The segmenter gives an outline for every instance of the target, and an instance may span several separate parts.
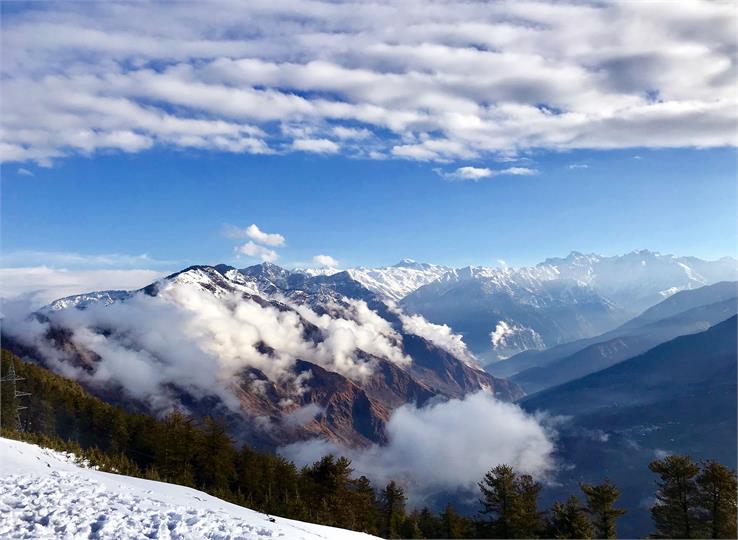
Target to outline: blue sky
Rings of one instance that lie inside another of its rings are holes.
[[[2,179],[2,296],[59,286],[66,293],[109,287],[134,287],[189,264],[225,262],[242,266],[268,259],[287,266],[315,264],[315,256],[333,257],[341,267],[387,265],[405,257],[451,265],[531,264],[575,250],[613,255],[641,248],[711,258],[736,254],[736,158],[738,114],[734,44],[738,14],[731,4],[699,1],[675,5],[657,2],[406,2],[399,4],[270,0],[244,3],[0,3],[2,52],[0,156]],[[274,238],[245,233],[252,223]],[[242,229],[238,239],[223,233],[227,227]]]
[[[547,153],[530,158],[539,174],[531,176],[500,176],[475,182],[443,179],[434,170],[442,165],[393,160],[383,161],[352,159],[339,156],[263,156],[156,151],[69,159],[52,168],[25,166],[34,176],[18,174],[18,166],[3,167],[3,251],[15,255],[14,265],[39,263],[17,252],[67,252],[90,255],[115,253],[133,255],[145,254],[169,269],[187,264],[224,262],[243,265],[255,262],[246,257],[236,260],[233,249],[239,242],[222,234],[226,224],[244,227],[254,222],[267,232],[278,232],[287,239],[277,262],[287,265],[307,264],[316,253],[330,254],[344,265],[387,265],[405,257],[451,265],[494,264],[500,259],[514,265],[529,264],[574,250],[612,255],[640,248],[712,258],[735,254],[736,204],[736,152],[731,149],[695,150],[628,150],[622,151]]]

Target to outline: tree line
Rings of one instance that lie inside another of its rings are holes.
[[[23,432],[16,424],[16,399],[5,382],[0,394],[0,427],[3,435],[72,453],[103,470],[193,487],[229,501],[273,515],[361,531],[390,538],[616,538],[618,520],[626,511],[617,507],[618,488],[608,480],[596,485],[581,484],[582,499],[573,495],[547,509],[540,509],[539,498],[542,486],[529,475],[519,473],[505,464],[490,470],[479,483],[481,511],[474,517],[462,515],[449,504],[439,513],[427,508],[408,510],[405,489],[394,480],[378,490],[367,477],[355,475],[349,459],[329,455],[301,469],[281,456],[234,444],[223,421],[209,417],[197,421],[175,410],[161,420],[147,414],[126,411],[92,396],[78,384],[31,363],[25,363],[4,349],[0,361],[0,374],[5,375],[12,361],[19,376],[24,378],[21,389],[32,394],[24,399]],[[656,538],[736,538],[736,473],[713,461],[697,465],[686,456],[671,456],[653,462],[649,468],[658,476],[656,502],[652,510]]]

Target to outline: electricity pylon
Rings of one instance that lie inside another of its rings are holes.
[[[16,429],[19,431],[23,431],[23,425],[21,421],[21,411],[27,409],[28,407],[21,405],[20,401],[18,401],[18,398],[26,397],[32,395],[28,392],[22,392],[17,389],[16,382],[19,381],[25,380],[25,378],[21,377],[16,374],[13,361],[11,361],[9,369],[5,376],[0,378],[0,382],[11,382],[11,391],[15,399],[16,405]]]

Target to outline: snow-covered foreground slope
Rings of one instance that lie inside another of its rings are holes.
[[[205,538],[232,539],[368,539],[376,537],[360,533],[270,516],[226,502],[196,490],[176,485],[96,471],[76,465],[71,456],[26,443],[0,438],[0,538],[137,538],[188,539]]]

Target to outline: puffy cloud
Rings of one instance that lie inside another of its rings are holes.
[[[451,175],[460,179],[464,179],[477,180],[483,178],[490,177],[493,173],[492,169],[485,168],[479,168],[470,166],[467,166],[456,169]]]
[[[226,237],[235,239],[242,238],[249,238],[260,244],[276,247],[279,247],[285,245],[285,238],[281,234],[275,233],[267,233],[263,231],[255,224],[252,224],[243,229],[232,225],[226,225],[223,232]]]
[[[362,301],[349,301],[344,305],[330,306],[331,315],[319,315],[306,306],[277,307],[233,294],[216,296],[193,283],[163,282],[157,297],[139,293],[126,300],[106,305],[102,302],[89,305],[83,310],[69,309],[46,311],[49,323],[22,318],[20,309],[14,309],[16,317],[4,320],[4,330],[26,344],[37,347],[52,367],[70,377],[96,384],[119,384],[131,395],[147,402],[156,410],[164,410],[178,401],[169,388],[173,384],[199,398],[214,394],[235,411],[239,410],[234,387],[242,370],[247,367],[259,369],[272,381],[292,384],[296,396],[309,384],[309,379],[296,377],[291,369],[296,359],[301,359],[359,381],[372,374],[374,365],[373,354],[404,366],[411,361],[402,351],[400,337],[387,322],[374,312]],[[68,352],[59,348],[44,336],[49,324],[69,330],[71,342],[100,356],[90,370],[75,369],[69,361]],[[296,422],[309,421],[310,410],[295,417]],[[317,326],[319,335],[315,333],[312,325]]]
[[[279,256],[276,251],[257,244],[252,241],[249,241],[235,248],[236,253],[245,255],[251,257],[257,257],[263,261],[268,262],[273,262],[277,260]]]
[[[530,176],[539,174],[538,170],[532,168],[515,166],[502,169],[495,170],[487,168],[480,168],[469,166],[463,166],[451,172],[446,172],[441,169],[433,169],[437,174],[443,178],[451,180],[465,181],[463,180],[477,181],[486,178],[497,176],[504,176],[508,175],[515,176]]]
[[[338,266],[338,261],[334,258],[328,255],[321,254],[313,257],[311,261],[315,264],[326,267],[334,267]]]
[[[428,3],[415,0],[401,4],[313,2],[307,5],[272,3],[166,4],[57,3],[5,13],[2,22],[3,63],[0,156],[9,161],[35,160],[44,166],[69,154],[89,154],[105,150],[136,152],[158,145],[206,151],[269,153],[300,151],[346,154],[381,159],[391,156],[421,160],[449,161],[518,153],[532,149],[736,146],[736,113],[734,39],[737,14],[730,3],[699,1],[678,3],[592,3],[572,2]]]
[[[332,141],[327,139],[298,139],[292,142],[292,148],[295,150],[316,153],[321,153],[330,154],[337,153],[340,149],[339,145]]]
[[[406,332],[414,334],[424,338],[470,365],[474,367],[478,367],[478,363],[473,354],[469,351],[460,334],[454,334],[451,328],[447,324],[440,325],[428,322],[422,315],[406,315],[398,311],[404,329]]]
[[[284,245],[285,241],[284,237],[280,234],[276,233],[268,233],[261,231],[256,224],[252,224],[246,228],[246,235],[253,240],[261,244],[272,246],[280,246]]]
[[[407,487],[415,504],[422,504],[424,498],[438,492],[452,490],[476,491],[476,484],[489,469],[499,464],[508,464],[521,472],[544,478],[554,470],[554,449],[553,434],[540,417],[531,416],[514,404],[500,402],[491,395],[481,392],[459,399],[455,399],[418,408],[413,405],[405,405],[394,411],[387,425],[388,442],[386,446],[374,445],[365,449],[347,449],[319,439],[289,445],[279,449],[282,454],[302,464],[311,462],[328,453],[346,455],[351,458],[356,471],[371,478],[380,486],[392,479],[399,480]]]

